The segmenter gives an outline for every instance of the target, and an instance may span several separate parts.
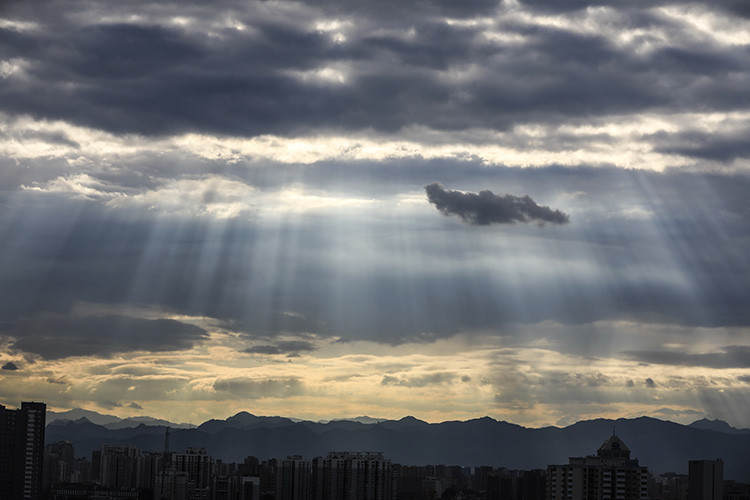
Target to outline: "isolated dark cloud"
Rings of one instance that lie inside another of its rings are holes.
[[[2,366],[2,370],[16,370],[20,369],[18,367],[15,363],[11,362],[7,362]]]
[[[133,402],[132,402],[127,406],[134,409],[141,410],[143,409],[143,407],[137,403]]]
[[[481,191],[477,194],[451,190],[446,190],[440,183],[433,183],[425,186],[429,202],[433,204],[446,216],[453,215],[459,216],[463,221],[473,225],[528,223],[533,222],[539,225],[549,224],[565,224],[569,222],[569,216],[559,210],[553,210],[546,206],[540,206],[527,195],[522,197],[507,194],[503,195],[497,195],[488,190]]]
[[[256,345],[244,350],[244,352],[258,354],[276,355],[281,354],[297,354],[300,352],[307,352],[317,350],[317,346],[313,343],[308,341],[295,340],[291,341],[285,341],[274,344]]]
[[[750,368],[750,346],[740,345],[724,346],[719,352],[701,353],[693,353],[675,350],[665,351],[626,351],[621,354],[628,359],[648,363],[668,365],[687,366],[697,366],[720,369],[729,368]]]
[[[126,316],[74,316],[49,313],[41,313],[36,316],[16,320],[14,326],[2,332],[7,337],[12,338],[11,349],[22,352],[36,354],[46,359],[57,359],[73,356],[83,356],[92,355],[107,356],[118,352],[133,351],[171,351],[189,349],[199,342],[207,338],[207,332],[200,327],[170,319],[159,319],[151,320]]]

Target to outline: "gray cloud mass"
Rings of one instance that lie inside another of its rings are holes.
[[[457,374],[450,372],[438,372],[422,375],[399,377],[397,377],[390,375],[385,375],[381,381],[381,385],[390,385],[416,388],[429,386],[449,384],[459,377]]]
[[[740,345],[724,346],[719,352],[703,353],[691,353],[677,350],[663,351],[626,351],[622,353],[626,358],[648,363],[683,366],[699,366],[716,369],[729,368],[750,368],[750,346]]]
[[[235,378],[221,378],[216,380],[213,384],[213,390],[219,393],[232,394],[230,395],[250,398],[279,397],[290,397],[304,393],[304,385],[302,381],[296,378],[274,379],[252,379],[237,377]]]
[[[557,224],[565,224],[569,222],[569,216],[558,210],[553,210],[546,206],[540,206],[527,195],[520,197],[508,194],[502,195],[497,195],[488,190],[481,191],[477,194],[450,190],[446,190],[440,183],[433,183],[425,186],[429,202],[435,205],[438,210],[445,215],[458,215],[463,221],[473,225],[510,224],[518,222],[525,223],[534,222],[541,226],[546,223]]]
[[[17,319],[13,327],[0,333],[13,339],[11,346],[12,350],[36,354],[45,359],[57,359],[73,356],[101,355],[106,356],[119,352],[138,350],[155,351],[172,351],[186,349],[207,338],[207,332],[202,328],[171,319],[160,319],[152,320],[123,316],[75,316],[61,315],[45,312],[30,318]]]
[[[317,348],[315,344],[308,341],[295,340],[291,341],[284,341],[273,344],[256,345],[244,350],[247,353],[272,355],[283,354],[293,355],[305,351],[315,351]]]

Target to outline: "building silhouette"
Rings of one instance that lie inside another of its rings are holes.
[[[311,461],[305,460],[299,455],[289,456],[285,459],[281,461],[281,466],[277,475],[277,484],[276,488],[278,500],[306,500],[310,498],[311,473]]]
[[[4,500],[38,500],[41,496],[43,472],[46,407],[45,403],[31,402],[23,402],[20,409],[11,410],[0,404],[0,498]]]
[[[69,441],[61,441],[54,443],[50,443],[45,446],[44,463],[43,490],[47,490],[53,484],[69,482],[75,470],[75,453],[73,444]]]
[[[715,460],[693,460],[689,461],[688,474],[688,500],[722,500],[723,496],[723,462],[720,458]]]
[[[311,494],[310,498],[317,500],[391,500],[393,496],[393,478],[391,461],[385,458],[381,452],[366,452],[362,453],[344,452],[330,452],[325,459],[319,457],[312,460]]]
[[[549,465],[547,471],[547,500],[646,500],[648,496],[648,469],[639,465],[638,460],[630,458],[630,451],[620,438],[613,435],[602,444],[595,456],[579,457],[571,457],[567,465]]]

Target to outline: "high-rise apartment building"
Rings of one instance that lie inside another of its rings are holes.
[[[11,500],[37,500],[41,497],[44,451],[44,435],[46,415],[46,404],[37,402],[23,402],[20,409],[11,410],[0,404],[0,498]]]
[[[602,444],[595,456],[579,457],[571,457],[568,465],[549,465],[547,472],[547,500],[646,500],[648,496],[648,469],[639,465],[638,460],[630,458],[630,451],[620,438],[613,435]]]
[[[688,474],[688,500],[722,500],[723,496],[723,462],[720,458],[715,460],[693,460],[689,461]]]
[[[132,445],[114,445],[102,444],[100,452],[100,471],[99,475],[100,479],[100,484],[108,488],[117,489],[131,489],[136,487],[137,470],[137,466],[141,453],[140,449]]]
[[[308,500],[310,497],[311,475],[311,461],[305,460],[300,456],[290,456],[282,461],[280,471],[278,475],[277,494],[277,499],[282,500]]]
[[[325,459],[317,458],[312,461],[312,479],[311,498],[318,500],[391,500],[393,496],[393,475],[391,461],[384,458],[382,453],[376,452],[353,453],[349,452],[330,452]]]

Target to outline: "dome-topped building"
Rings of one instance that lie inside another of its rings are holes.
[[[597,449],[597,454],[584,457],[570,457],[568,465],[549,465],[547,477],[547,500],[647,500],[648,469],[639,465],[638,460],[630,458],[630,450],[620,438],[614,434]]]
[[[622,460],[626,461],[630,460],[630,450],[620,438],[614,434],[604,442],[597,451],[597,457],[604,459]]]

